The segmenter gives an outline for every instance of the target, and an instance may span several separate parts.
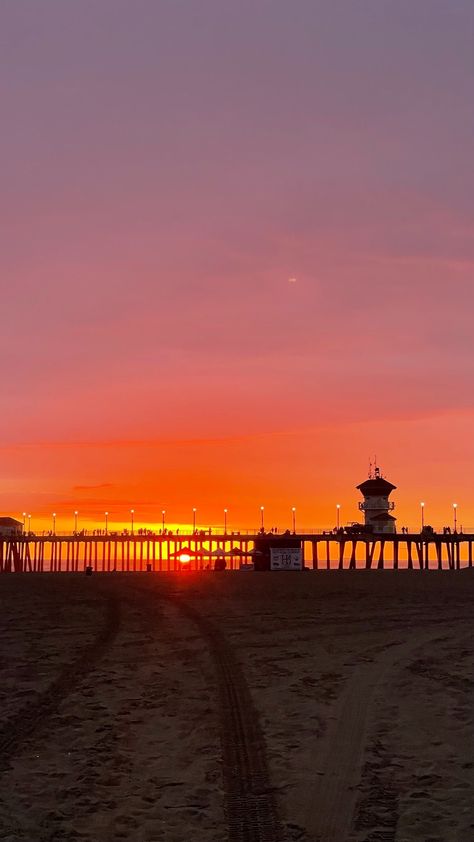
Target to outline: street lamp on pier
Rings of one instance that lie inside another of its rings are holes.
[[[105,533],[107,536],[108,532],[108,519],[109,513],[107,510],[105,513]]]
[[[56,533],[56,514],[54,511],[52,515],[53,527],[53,535],[57,534]]]
[[[197,531],[196,530],[196,513],[197,509],[195,508],[193,508],[193,532]]]
[[[78,510],[74,511],[74,532],[77,533],[78,529]]]
[[[227,518],[228,510],[226,507],[224,510],[224,533],[226,536],[227,532]]]
[[[165,517],[166,511],[164,510],[162,510],[162,530],[164,533],[165,525]]]
[[[457,509],[458,505],[457,503],[453,503],[454,523],[454,531],[456,534],[457,530]]]
[[[423,502],[420,503],[421,511],[421,530],[423,533],[424,529],[425,523],[424,513],[425,503]]]
[[[130,510],[131,520],[131,534],[133,537],[134,533],[134,509],[132,509]]]
[[[340,526],[340,511],[341,507],[340,504],[336,504],[336,509],[337,523],[336,521],[337,530],[339,530]]]
[[[25,531],[26,525],[26,516],[27,516],[26,512],[24,512],[22,513],[23,519],[23,531]]]
[[[261,518],[261,526],[262,532],[264,529],[264,507],[263,504],[260,508]]]
[[[293,534],[296,534],[296,507],[292,507],[292,522]]]
[[[30,534],[31,530],[31,514],[28,514],[28,531]]]

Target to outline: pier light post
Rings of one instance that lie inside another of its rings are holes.
[[[197,509],[195,508],[193,508],[193,532],[197,531],[196,530],[196,513]]]
[[[53,535],[57,534],[56,533],[56,514],[55,511],[52,515],[53,529]]]
[[[105,513],[105,533],[107,536],[108,532],[108,519],[109,513],[107,510]]]
[[[131,534],[133,537],[134,531],[134,509],[132,509],[130,510],[131,520]]]
[[[292,507],[292,522],[293,534],[296,534],[296,507]]]
[[[78,510],[74,511],[74,532],[77,533],[78,529]]]
[[[228,510],[226,507],[224,510],[224,533],[226,536],[227,532],[227,518]]]
[[[420,503],[421,511],[421,531],[423,532],[425,524],[424,513],[425,503],[423,502]]]
[[[264,530],[264,506],[262,506],[260,507],[261,519],[261,529]]]
[[[340,508],[341,508],[340,504],[336,504],[336,522],[337,530],[339,530],[340,526]]]
[[[162,510],[162,530],[164,533],[165,525],[165,519],[166,511],[164,510]]]
[[[25,531],[26,525],[26,512],[24,512],[22,513],[23,519],[23,531]]]
[[[28,532],[31,532],[31,514],[28,514]]]
[[[458,504],[453,502],[454,525],[454,531],[456,534],[457,530],[457,510]]]

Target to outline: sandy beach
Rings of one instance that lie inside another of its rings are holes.
[[[142,842],[213,842],[247,840],[267,842],[474,842],[473,758],[474,659],[471,624],[474,577],[470,571],[434,573],[264,573],[152,575],[6,575],[0,579],[1,615],[0,840],[33,842],[123,840]]]

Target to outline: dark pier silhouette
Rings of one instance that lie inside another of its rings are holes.
[[[166,534],[124,535],[85,535],[81,534],[36,536],[27,534],[0,538],[0,573],[19,572],[84,572],[88,567],[97,572],[176,572],[180,570],[245,570],[253,563],[258,570],[269,567],[270,547],[302,548],[306,569],[316,570],[399,570],[457,570],[472,566],[474,534],[450,533],[359,534],[351,536],[341,531],[332,533],[235,534],[199,532],[189,535]]]

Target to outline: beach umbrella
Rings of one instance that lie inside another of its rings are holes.
[[[200,555],[203,553],[198,553],[194,550],[186,546],[184,546],[179,549],[169,553],[169,557],[178,557],[182,555],[188,555],[193,556]]]

